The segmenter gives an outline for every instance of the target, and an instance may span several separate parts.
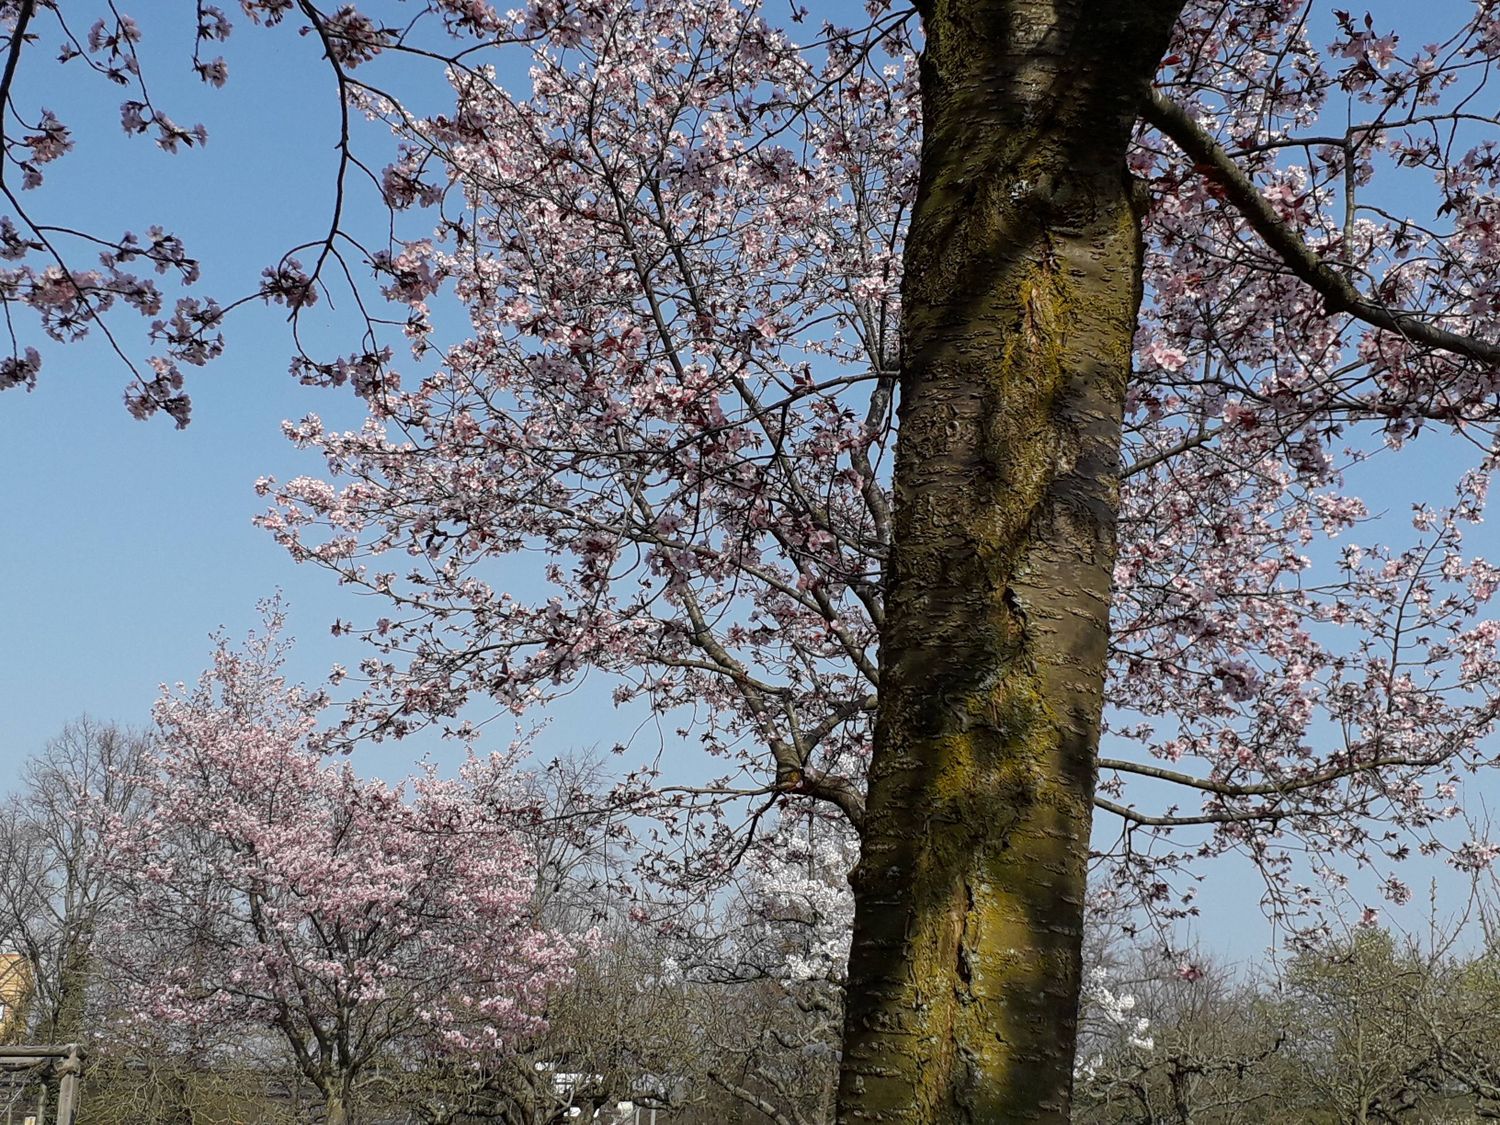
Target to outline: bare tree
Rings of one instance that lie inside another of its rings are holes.
[[[1080,1033],[1080,1060],[1074,1120],[1079,1125],[1245,1125],[1276,1120],[1287,1108],[1273,1065],[1286,1041],[1253,983],[1236,982],[1230,974],[1201,957],[1186,976],[1150,955],[1134,957],[1116,968],[1108,988],[1097,987],[1086,994]]]
[[[96,972],[98,925],[116,901],[112,881],[106,872],[110,823],[138,815],[143,797],[132,780],[150,739],[137,731],[85,717],[70,722],[23,770],[23,786],[0,810],[0,945],[24,955],[34,980],[28,1017],[13,1024],[13,1032],[45,1041],[64,1041],[87,1037],[90,982]]]

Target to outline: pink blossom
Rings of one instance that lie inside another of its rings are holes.
[[[547,991],[567,978],[582,939],[540,928],[532,918],[532,853],[518,831],[529,813],[510,758],[470,756],[455,780],[441,780],[429,769],[399,786],[359,778],[346,761],[321,749],[316,720],[324,699],[281,681],[280,611],[269,608],[266,631],[239,651],[220,641],[212,668],[193,689],[165,693],[156,711],[160,744],[139,781],[152,795],[151,814],[117,830],[119,874],[128,891],[133,1001],[141,1015],[197,1027],[256,1028],[282,1036],[317,1086],[353,1079],[355,1069],[393,1037],[423,1034],[464,1053],[500,1051],[512,1038],[541,1029]],[[313,1065],[304,1044],[330,1028],[360,1045],[351,1055]]]

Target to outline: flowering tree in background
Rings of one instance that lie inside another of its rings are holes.
[[[764,971],[789,986],[834,984],[842,987],[854,906],[847,875],[858,859],[858,839],[845,822],[814,812],[785,820],[759,841],[754,857],[748,857],[749,877],[746,898],[750,913],[766,936],[755,942],[759,956],[773,958]]]
[[[123,830],[118,874],[128,882],[130,908],[121,966],[134,983],[133,1010],[139,1017],[190,1027],[237,1027],[284,1042],[299,1072],[319,1091],[332,1123],[351,1120],[362,1078],[375,1060],[405,1042],[432,1042],[477,1064],[517,1035],[540,1030],[547,991],[569,977],[577,940],[534,924],[531,855],[514,829],[514,777],[504,759],[471,759],[456,781],[421,775],[406,788],[356,777],[348,763],[328,760],[312,737],[321,700],[281,681],[279,624],[273,615],[266,633],[237,652],[221,641],[212,668],[192,690],[165,697],[156,711],[161,741],[141,782],[153,799],[151,815]]]
[[[290,434],[328,459],[330,480],[262,481],[275,506],[264,521],[297,559],[324,565],[389,605],[355,630],[372,645],[346,733],[396,737],[429,722],[460,732],[471,699],[525,711],[597,669],[727,762],[719,782],[685,793],[644,774],[625,796],[666,803],[683,833],[726,862],[743,852],[727,802],[748,800],[752,830],[775,804],[830,801],[862,835],[840,1115],[846,1120],[1065,1120],[1072,1076],[1081,914],[1093,808],[1118,818],[1106,885],[1169,916],[1193,908],[1172,874],[1207,856],[1237,851],[1264,872],[1268,905],[1289,916],[1312,905],[1292,860],[1299,852],[1379,866],[1394,901],[1409,893],[1388,866],[1420,846],[1478,866],[1493,848],[1442,834],[1461,775],[1483,763],[1495,715],[1495,571],[1463,542],[1484,511],[1495,417],[1494,126],[1481,91],[1500,40],[1489,3],[1423,17],[1420,45],[1370,21],[1297,0],[1119,4],[954,0],[912,12],[877,5],[861,28],[773,24],[753,4],[539,2],[509,17],[478,3],[431,0],[417,20],[291,1],[245,5],[253,19],[298,21],[323,42],[346,107],[387,121],[402,148],[378,178],[388,206],[441,208],[434,233],[361,251],[404,316],[421,374],[401,379],[374,333],[340,361],[294,365],[310,381],[352,382],[371,412],[362,430],[336,434],[309,415]],[[1369,528],[1354,485],[1416,437],[1471,452],[1450,493],[1418,507],[1411,532]],[[423,117],[365,80],[382,59],[417,53],[414,27],[446,30],[455,109]],[[180,354],[132,396],[139,412],[178,401],[176,362],[201,358],[221,315],[190,304],[156,333]],[[14,274],[14,299],[71,326],[87,287],[43,267]],[[285,259],[259,293],[302,308],[345,242],[338,216],[311,272]],[[132,83],[134,30],[117,17],[78,50]],[[6,150],[22,172],[62,153],[66,136],[45,119]],[[473,47],[506,43],[531,53],[527,92],[516,93]],[[427,306],[440,289],[456,294],[473,319],[467,340],[445,342]],[[539,557],[545,595],[511,594],[508,561]],[[15,2],[8,78],[36,6]],[[14,259],[50,253],[34,226],[15,235]],[[186,145],[167,121],[138,111],[124,120]],[[8,381],[30,382],[36,365],[19,349]],[[228,26],[203,8],[205,44]]]

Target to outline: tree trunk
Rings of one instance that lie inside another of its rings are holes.
[[[861,861],[853,878],[856,904],[839,1106],[839,1122],[1066,1122],[1069,1118],[1080,971],[1081,930],[1117,513],[1121,423],[1141,281],[1140,231],[1125,160],[1130,133],[1182,0],[940,0],[925,7],[923,170],[906,252],[901,403],[895,474],[896,526],[888,574],[878,717]]]
[[[48,1042],[64,1043],[83,1039],[86,1031],[86,1006],[90,975],[92,926],[80,933],[68,935],[60,952],[57,1000],[50,1027],[44,1030]]]

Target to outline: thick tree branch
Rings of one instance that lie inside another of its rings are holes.
[[[0,75],[0,112],[9,107],[12,87],[22,49],[27,39],[27,30],[34,13],[34,0],[23,0],[17,11],[6,54],[3,75]],[[3,121],[0,121],[0,145],[4,142]],[[0,161],[0,169],[3,169],[3,161]]]
[[[1251,810],[1183,816],[1144,814],[1130,807],[1096,796],[1093,800],[1094,807],[1117,816],[1131,824],[1143,827],[1170,828],[1194,826],[1216,825],[1257,821],[1275,821],[1288,815],[1285,811],[1267,810]]]
[[[721,1088],[768,1118],[777,1125],[794,1125],[793,1121],[777,1109],[775,1105],[751,1091],[727,1079],[716,1071],[710,1071],[707,1076]]]
[[[1322,296],[1329,312],[1349,314],[1373,326],[1400,335],[1412,342],[1487,364],[1500,366],[1500,345],[1447,330],[1412,312],[1393,309],[1364,295],[1344,276],[1317,254],[1290,225],[1283,221],[1235,159],[1180,106],[1155,89],[1143,107],[1143,118],[1173,141],[1215,183],[1265,243],[1296,276]]]
[[[1244,784],[1196,777],[1184,772],[1118,759],[1099,759],[1097,768],[1146,776],[1222,796],[1236,798],[1281,795],[1320,786],[1362,774],[1375,773],[1384,769],[1404,767],[1430,767],[1438,764],[1451,755],[1446,751],[1427,757],[1396,756],[1334,766],[1304,776],[1277,779],[1261,783]]]

